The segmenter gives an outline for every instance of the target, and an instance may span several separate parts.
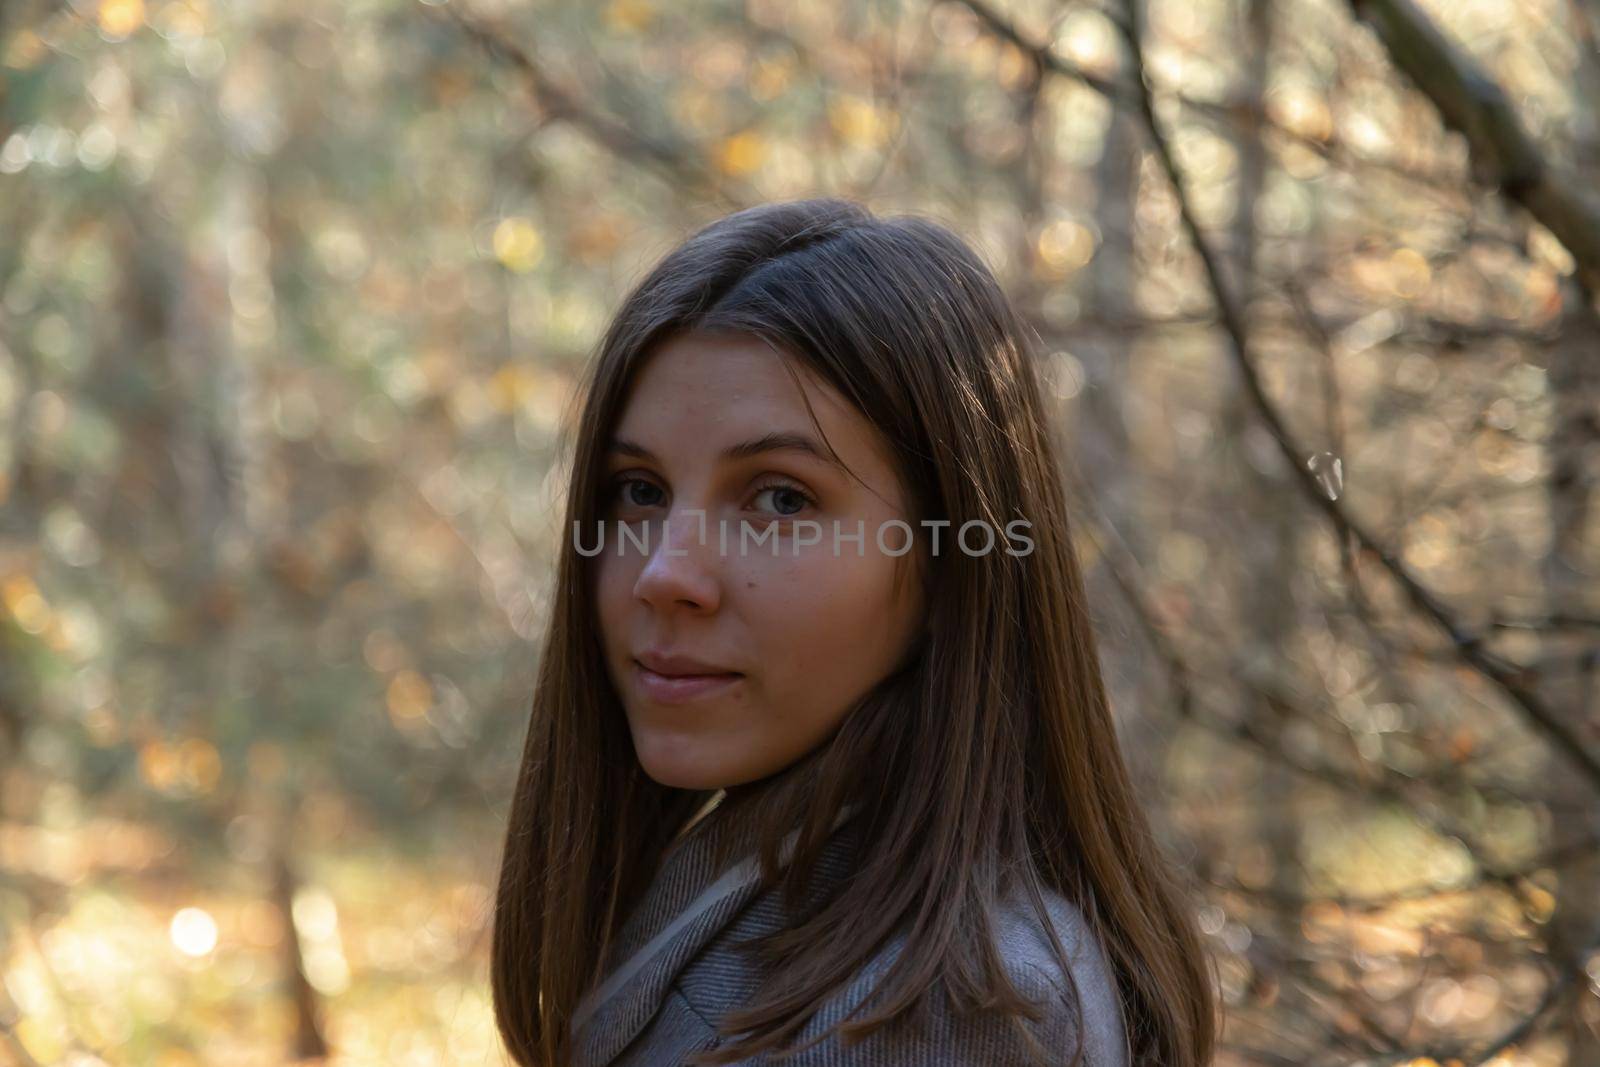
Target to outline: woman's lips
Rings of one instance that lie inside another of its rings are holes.
[[[669,676],[657,673],[636,662],[634,667],[640,688],[648,698],[658,703],[669,704],[685,703],[724,691],[743,680],[743,674],[730,673]]]

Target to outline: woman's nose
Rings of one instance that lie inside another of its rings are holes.
[[[715,611],[720,601],[720,563],[717,538],[708,530],[704,511],[685,510],[672,512],[663,522],[648,526],[648,557],[636,581],[634,595],[661,611],[677,607],[704,612]]]

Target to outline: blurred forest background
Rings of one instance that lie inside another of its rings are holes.
[[[560,533],[561,444],[578,381],[611,308],[654,259],[711,217],[764,200],[833,194],[941,218],[979,246],[1044,341],[1107,668],[1127,745],[1171,849],[1196,880],[1228,1016],[1220,1064],[1600,1064],[1600,529],[1593,498],[1600,485],[1600,3],[1595,0],[965,0],[223,3],[212,0],[7,0],[0,21],[0,1064],[501,1064],[485,978],[490,892]]]

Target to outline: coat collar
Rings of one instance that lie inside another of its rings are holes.
[[[749,837],[749,828],[737,819],[718,819],[715,812],[666,854],[658,871],[618,933],[610,958],[619,962],[608,967],[605,975],[577,1006],[572,1022],[573,1067],[603,1067],[614,1059],[650,1021],[682,969],[755,898],[760,888],[759,857],[753,848],[722,868],[715,864],[718,848],[730,835]],[[794,829],[783,839],[779,866],[788,866],[800,830]],[[833,823],[833,831],[859,811],[859,802],[845,806]]]

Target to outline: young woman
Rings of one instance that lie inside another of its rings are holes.
[[[983,262],[950,230],[915,216],[879,218],[849,201],[824,199],[758,206],[717,220],[670,253],[626,298],[603,337],[578,427],[555,600],[506,837],[494,921],[492,979],[497,1026],[518,1064],[557,1067],[785,1062],[798,1067],[1064,1063],[1197,1067],[1210,1059],[1214,1028],[1210,975],[1200,942],[1131,787],[1104,692],[1031,339]]]

